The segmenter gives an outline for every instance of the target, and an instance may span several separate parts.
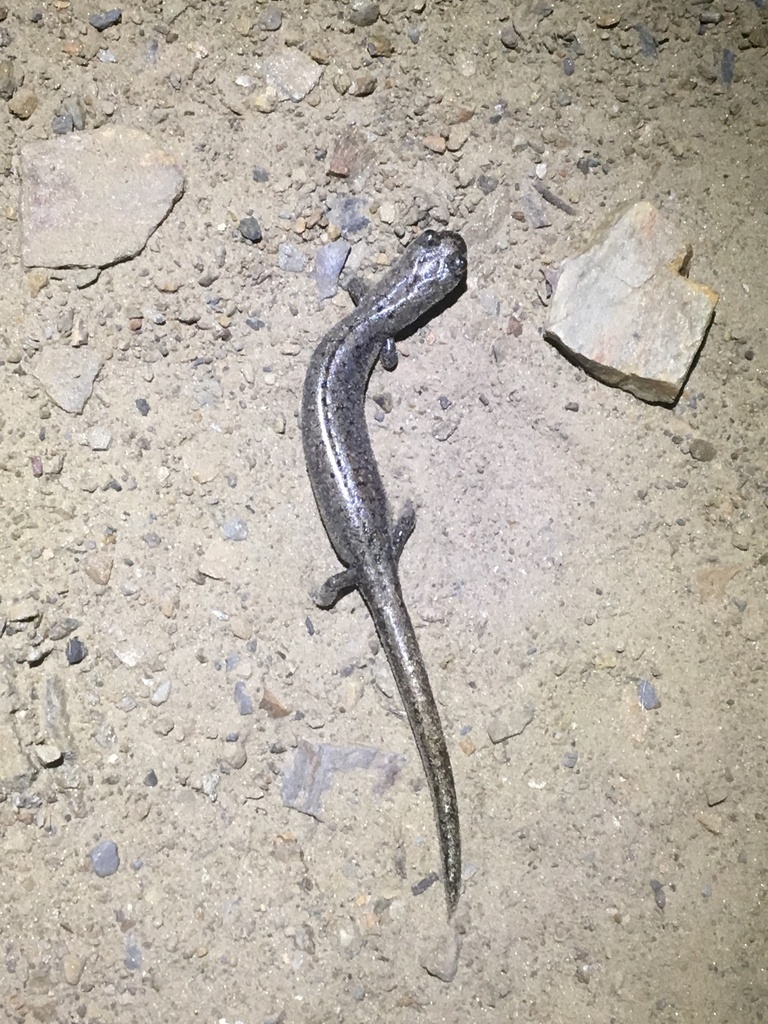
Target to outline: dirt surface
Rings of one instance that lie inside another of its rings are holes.
[[[0,1017],[6,1021],[161,1022],[493,1021],[758,1022],[768,1013],[765,707],[768,539],[766,288],[768,9],[748,0],[651,4],[390,2],[372,26],[353,27],[347,3],[149,2],[124,6],[121,24],[97,33],[81,0],[11,1],[0,27],[1,56],[14,59],[16,98],[0,103],[0,243],[3,253],[0,472],[2,706],[0,834]],[[345,291],[322,303],[311,271],[318,248],[338,234],[328,216],[338,197],[364,200],[347,267],[373,278],[425,226],[460,229],[469,243],[469,287],[454,305],[403,344],[396,373],[374,372],[369,402],[374,445],[395,509],[412,497],[419,521],[401,563],[403,583],[444,721],[461,807],[466,887],[453,926],[445,918],[432,811],[415,747],[365,609],[356,594],[321,612],[307,595],[336,566],[304,474],[297,415],[305,365],[320,336],[351,307]],[[640,198],[652,201],[692,239],[692,276],[721,294],[709,337],[676,407],[649,406],[591,380],[543,341],[545,274],[578,249],[607,212]],[[81,271],[27,272],[20,260],[19,154],[28,142],[52,137],[52,121],[74,97],[87,133],[107,124],[143,130],[184,167],[185,192],[141,253],[86,282]],[[371,769],[337,773],[318,820],[283,804],[283,780],[300,742],[373,747],[406,759],[389,787]],[[83,338],[104,363],[81,416],[54,405],[32,372],[42,349],[76,352]],[[260,61],[285,50],[311,56],[322,78],[302,99],[282,101],[266,88]],[[576,209],[575,217],[545,203],[530,185],[538,167],[548,187]],[[532,228],[525,197],[535,198],[552,223]],[[264,240],[245,241],[238,222],[252,213]],[[637,697],[640,682],[651,683],[660,705],[646,710]],[[286,242],[306,269],[283,269]]]

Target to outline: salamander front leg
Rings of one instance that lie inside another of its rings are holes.
[[[332,607],[341,595],[357,586],[358,576],[355,568],[349,568],[330,577],[316,590],[309,594],[317,606],[324,609]]]

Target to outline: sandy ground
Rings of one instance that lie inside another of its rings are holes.
[[[747,0],[700,4],[389,2],[372,28],[351,26],[346,2],[286,0],[274,8],[238,0],[125,4],[121,25],[96,34],[81,0],[10,0],[0,42],[39,102],[25,120],[0,103],[0,244],[3,253],[0,472],[3,770],[0,792],[0,1018],[15,1022],[325,1022],[330,1021],[761,1022],[768,1012],[765,668],[768,614],[768,306],[765,285],[768,177],[768,9]],[[328,613],[313,608],[308,591],[336,567],[306,480],[296,417],[311,348],[350,305],[345,293],[320,303],[311,271],[335,198],[360,196],[368,223],[355,237],[349,265],[373,278],[423,226],[452,226],[469,242],[469,288],[452,307],[405,343],[397,372],[376,371],[370,386],[373,441],[395,509],[412,497],[420,517],[400,568],[444,722],[461,804],[466,886],[454,926],[447,928],[441,884],[421,885],[439,866],[431,807],[407,724],[362,602],[353,594]],[[713,328],[676,407],[649,406],[587,378],[542,339],[544,273],[572,254],[611,209],[639,198],[654,201],[693,241],[692,276],[721,294]],[[30,277],[20,263],[19,151],[51,135],[52,118],[79,96],[88,132],[105,123],[142,129],[178,159],[187,175],[184,195],[141,253],[78,289],[75,271]],[[390,787],[368,771],[339,773],[317,820],[283,804],[282,781],[302,740],[394,752],[406,763]],[[59,410],[29,370],[42,346],[72,347],[71,317],[106,363],[80,417]],[[259,62],[288,44],[312,55],[323,78],[303,100],[269,102]],[[577,216],[548,207],[551,226],[533,229],[519,213],[537,164]],[[334,151],[354,129],[361,155],[348,178],[328,175]],[[105,840],[117,844],[119,870],[99,878],[90,852]],[[281,270],[277,247],[288,241],[306,258],[306,272]],[[525,731],[494,745],[487,730],[494,718],[523,723]],[[645,711],[636,694],[639,681],[652,682],[661,706]],[[251,246],[237,226],[253,212],[265,238]],[[694,439],[715,447],[709,462],[688,454]],[[67,663],[74,636],[87,648],[83,661]]]

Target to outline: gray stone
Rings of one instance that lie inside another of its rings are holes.
[[[315,262],[315,279],[319,298],[324,299],[332,298],[337,292],[339,276],[351,249],[350,243],[340,239],[322,246],[317,252]]]
[[[100,842],[90,851],[89,856],[94,873],[100,877],[107,877],[113,874],[118,870],[120,862],[118,848],[115,842],[111,840],[104,840]]]
[[[379,4],[370,0],[352,0],[349,10],[348,19],[351,24],[357,27],[370,27],[377,21],[380,15],[380,11]]]
[[[91,132],[75,133],[25,145],[21,153],[21,198],[22,254],[25,267],[103,267],[138,254],[182,193],[185,177],[171,154],[159,148],[151,137],[137,130],[110,126]]]
[[[282,790],[283,804],[322,820],[322,796],[333,784],[337,773],[363,769],[373,776],[373,795],[379,795],[393,784],[406,761],[402,755],[374,748],[357,746],[340,746],[324,743],[311,743],[302,739],[298,745],[292,764],[287,768],[283,779]]]
[[[717,453],[717,449],[712,443],[702,439],[694,439],[690,444],[689,449],[689,453],[692,458],[697,461],[706,462],[712,461],[715,457]]]
[[[280,244],[278,248],[278,265],[282,270],[293,273],[299,273],[303,272],[305,264],[305,257],[299,248],[291,242],[287,241]]]
[[[289,99],[295,102],[300,101],[316,87],[322,75],[322,69],[308,56],[297,50],[279,52],[266,58],[262,63],[262,73],[268,86],[274,88],[280,99]]]
[[[564,263],[550,308],[549,322],[544,335],[593,376],[607,385],[623,388],[644,401],[671,404],[676,401],[713,317],[718,295],[705,285],[689,281],[685,276],[693,250],[678,230],[665,221],[659,210],[646,201],[623,209],[598,231],[590,249]]]
[[[259,27],[265,31],[276,31],[282,26],[282,12],[276,4],[268,4],[262,13],[259,19]]]
[[[170,680],[166,680],[161,683],[158,686],[151,695],[150,702],[153,706],[159,706],[167,702],[171,694],[172,684]]]
[[[88,20],[91,26],[100,32],[106,29],[114,26],[120,23],[122,18],[122,12],[118,9],[113,9],[108,11],[91,15]]]
[[[535,709],[526,705],[519,708],[497,714],[489,723],[486,728],[492,743],[497,744],[507,739],[520,735],[535,717]]]
[[[31,370],[49,396],[60,408],[69,413],[80,414],[92,392],[94,382],[102,365],[102,360],[91,348],[66,348],[52,347],[42,351],[38,356]]]
[[[455,979],[458,968],[462,942],[461,936],[455,928],[448,928],[432,949],[421,957],[420,964],[427,973],[445,983],[450,983]]]
[[[34,753],[39,762],[42,766],[47,768],[54,767],[61,763],[63,757],[63,753],[58,746],[52,743],[41,743],[34,746]]]

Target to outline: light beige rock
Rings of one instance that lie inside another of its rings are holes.
[[[261,69],[267,85],[275,90],[280,99],[288,99],[298,103],[316,87],[322,76],[322,69],[310,57],[298,50],[283,50],[275,53],[264,59]]]
[[[92,349],[86,347],[76,348],[70,347],[52,347],[42,350],[32,367],[32,372],[52,400],[65,411],[72,414],[81,414],[92,393],[94,383],[102,365],[101,357]]]
[[[22,255],[25,267],[103,267],[137,254],[183,192],[184,176],[173,155],[159,147],[151,137],[135,129],[109,126],[90,132],[79,132],[25,145],[21,152],[21,203]]]
[[[550,308],[549,321],[544,335],[593,376],[609,385],[623,388],[644,401],[671,404],[677,399],[713,317],[718,295],[707,286],[689,281],[686,276],[693,249],[678,229],[671,225],[651,203],[642,202],[623,209],[597,232],[590,249],[564,263]]]

